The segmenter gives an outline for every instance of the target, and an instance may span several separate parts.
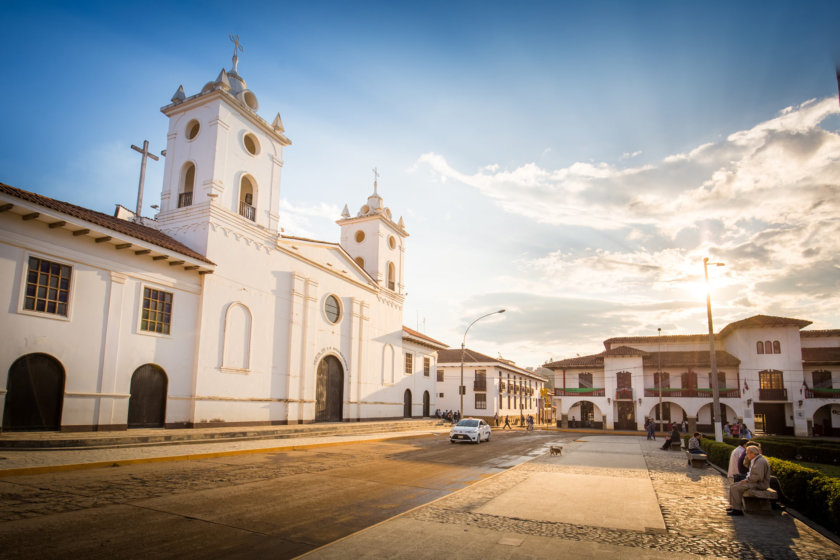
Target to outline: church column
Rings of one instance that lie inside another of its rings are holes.
[[[302,369],[302,355],[303,344],[302,339],[304,330],[302,326],[305,309],[305,279],[297,273],[293,272],[290,274],[291,280],[291,288],[289,298],[288,345],[288,351],[286,369],[286,385],[285,398],[287,399],[286,416],[286,423],[300,422],[302,418],[302,401],[298,398],[302,391],[303,380]]]
[[[108,311],[106,319],[99,384],[96,391],[100,393],[95,406],[95,422],[97,426],[111,426],[117,424],[123,427],[127,424],[127,410],[128,398],[122,398],[119,407],[115,406],[118,373],[117,366],[119,355],[120,327],[124,302],[124,293],[127,276],[111,271],[108,299]],[[117,410],[125,414],[116,415]]]
[[[348,372],[348,378],[353,381],[347,385],[355,400],[355,417],[357,421],[362,419],[362,395],[364,352],[365,321],[369,319],[366,312],[368,304],[362,300],[351,298],[352,315],[351,320],[351,355],[349,358],[350,364],[353,369],[352,373]],[[354,400],[348,398],[348,402]]]
[[[306,277],[304,287],[303,308],[301,326],[301,349],[299,371],[300,378],[299,397],[300,401],[299,418],[299,423],[303,423],[307,416],[310,416],[310,420],[315,421],[315,406],[317,375],[318,364],[311,363],[316,354],[313,347],[315,342],[314,337],[310,336],[312,329],[310,325],[317,315],[318,282]]]
[[[223,194],[226,186],[222,178],[226,176],[228,148],[227,143],[227,133],[230,129],[230,125],[218,118],[209,122],[207,126],[211,129],[218,128],[214,133],[216,143],[214,148],[209,155],[209,168],[203,172],[196,168],[197,175],[196,179],[197,183],[199,178],[198,174],[202,172],[205,178],[201,183],[204,188],[205,196],[212,194],[219,196]],[[222,205],[232,204],[233,211],[238,211],[238,202],[239,184],[230,185],[232,191]]]
[[[176,205],[180,178],[178,170],[173,169],[174,161],[174,157],[167,157],[164,155],[164,186],[161,193],[160,211],[162,213],[173,209],[173,203],[172,190],[174,187],[176,193],[174,199]],[[167,136],[167,146],[165,154],[175,154],[175,141],[177,137],[177,132],[171,131]]]

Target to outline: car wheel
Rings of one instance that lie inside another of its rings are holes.
[[[450,443],[453,444],[457,443],[455,441],[455,440],[450,439]]]
[[[486,440],[486,442],[489,442],[490,440],[490,433],[488,433]]]

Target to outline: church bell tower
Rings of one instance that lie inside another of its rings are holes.
[[[169,119],[165,166],[160,209],[157,219],[162,229],[176,236],[190,228],[190,223],[218,218],[241,224],[246,231],[253,226],[276,233],[279,229],[279,207],[283,148],[291,144],[285,133],[279,112],[271,123],[258,116],[258,100],[238,72],[238,51],[242,50],[237,37],[230,37],[235,42],[231,70],[222,69],[215,80],[208,82],[198,94],[187,97],[182,85],[177,89],[169,104],[160,109]],[[190,243],[197,251],[202,248]]]
[[[378,173],[374,168],[374,192],[368,198],[355,217],[351,217],[348,207],[345,205],[341,220],[337,221],[341,228],[341,245],[362,268],[383,288],[399,295],[404,295],[404,282],[403,278],[405,249],[405,240],[408,236],[401,216],[397,222],[393,221],[390,209],[384,206],[382,197],[378,193]]]

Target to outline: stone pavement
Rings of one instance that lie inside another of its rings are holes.
[[[840,558],[839,546],[787,512],[733,518],[725,515],[728,480],[712,467],[696,469],[687,466],[682,452],[660,451],[659,442],[637,437],[587,434],[566,445],[560,458],[545,454],[450,495],[301,556],[302,559],[393,558],[523,559],[528,558],[659,558],[812,559]]]

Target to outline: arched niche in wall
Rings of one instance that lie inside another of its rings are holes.
[[[250,369],[250,353],[252,318],[250,310],[243,304],[239,302],[229,304],[225,314],[223,355],[222,360],[222,368],[231,370],[246,371]]]

